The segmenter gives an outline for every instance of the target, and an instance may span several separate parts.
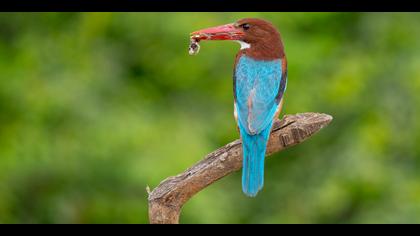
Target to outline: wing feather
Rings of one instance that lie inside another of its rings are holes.
[[[282,80],[283,79],[282,63],[281,59],[269,61],[258,61],[246,56],[241,56],[237,63],[234,75],[235,79],[234,84],[236,104],[236,111],[238,118],[238,123],[251,135],[260,133],[270,124],[275,114],[281,98],[279,99],[279,93],[283,94],[284,90],[281,89]]]

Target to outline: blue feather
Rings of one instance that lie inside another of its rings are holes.
[[[256,196],[257,192],[263,187],[264,181],[264,162],[267,144],[273,121],[279,102],[276,98],[279,92],[284,93],[279,89],[282,81],[282,76],[281,59],[266,61],[261,61],[255,60],[246,56],[241,56],[235,69],[235,96],[236,110],[238,121],[238,125],[241,135],[243,147],[243,167],[242,184],[243,192],[248,196]]]
[[[242,182],[242,189],[245,194],[250,197],[255,197],[262,188],[264,184],[264,163],[267,143],[268,141],[271,128],[272,125],[270,125],[260,133],[255,135],[251,135],[246,132],[244,128],[240,124],[240,129],[242,141],[243,151],[243,159]]]

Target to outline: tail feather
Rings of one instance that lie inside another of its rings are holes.
[[[255,197],[262,188],[264,184],[264,164],[266,149],[267,144],[272,125],[270,125],[260,133],[255,135],[250,135],[239,125],[242,140],[243,152],[243,159],[242,182],[242,187],[243,191],[247,196],[251,197]]]

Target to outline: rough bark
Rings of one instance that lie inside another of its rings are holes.
[[[241,169],[242,165],[242,149],[240,140],[236,140],[216,150],[209,154],[202,160],[184,172],[176,176],[170,177],[161,182],[153,191],[149,193],[149,215],[150,223],[155,224],[174,224],[179,223],[179,218],[182,207],[188,200],[198,192],[216,181],[233,172]],[[294,115],[287,115],[281,120],[275,121],[267,147],[267,156],[300,143],[308,138],[330,123],[332,119],[331,115],[316,113],[303,113]]]

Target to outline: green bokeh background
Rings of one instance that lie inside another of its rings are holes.
[[[148,223],[146,186],[155,187],[166,177],[180,173],[215,149],[239,137],[233,116],[232,67],[239,44],[232,42],[202,42],[200,55],[192,57],[187,54],[189,32],[202,28],[231,22],[243,17],[261,17],[273,22],[282,33],[289,64],[289,80],[282,115],[312,111],[331,114],[335,119],[328,127],[304,143],[267,159],[264,190],[254,200],[241,193],[240,172],[230,175],[202,191],[186,204],[181,217],[181,223],[420,223],[420,14],[416,13],[20,13],[1,13],[0,22],[0,223]]]

